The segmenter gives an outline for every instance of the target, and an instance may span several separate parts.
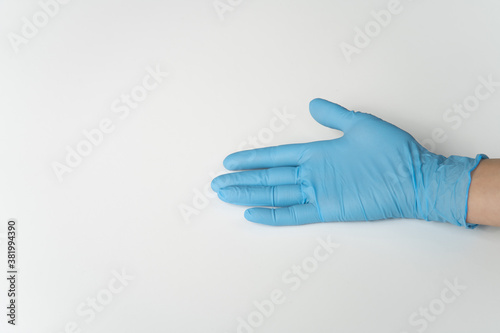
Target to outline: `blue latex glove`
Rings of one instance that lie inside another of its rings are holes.
[[[224,166],[229,170],[251,170],[221,175],[212,181],[212,187],[221,200],[234,204],[265,207],[250,208],[245,211],[245,218],[250,221],[270,225],[295,225],[318,222],[376,220],[394,218],[410,218],[446,222],[469,228],[477,226],[466,222],[468,191],[471,179],[470,173],[485,156],[481,154],[474,158],[455,156],[446,157],[432,153],[419,144],[410,134],[372,115],[360,112],[349,111],[338,105],[319,98],[310,102],[310,111],[313,118],[322,125],[343,131],[344,135],[339,139],[273,147],[237,152],[228,156],[224,161]]]

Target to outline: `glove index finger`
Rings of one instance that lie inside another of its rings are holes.
[[[306,144],[290,144],[288,145],[276,146],[243,151],[238,152],[231,154],[225,158],[223,163],[226,169],[231,170],[261,169],[265,168],[282,167],[289,167],[298,166],[305,150]]]

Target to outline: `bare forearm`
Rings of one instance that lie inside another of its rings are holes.
[[[472,179],[469,191],[468,203],[467,222],[471,223],[494,226],[500,226],[500,159],[486,159],[481,161],[477,167],[472,173]]]

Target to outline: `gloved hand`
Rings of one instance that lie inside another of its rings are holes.
[[[376,220],[394,218],[410,218],[446,222],[469,228],[477,226],[466,222],[468,191],[471,179],[470,173],[486,155],[479,154],[475,159],[457,156],[446,157],[432,153],[419,144],[410,134],[372,115],[360,112],[349,111],[338,105],[319,98],[310,102],[310,111],[313,118],[322,125],[343,131],[344,135],[337,139],[300,144],[294,144],[237,152],[225,157],[224,166],[229,170],[252,170],[220,175],[212,181],[212,187],[221,200],[234,204],[267,207],[250,208],[245,211],[245,218],[250,221],[270,225],[295,225],[318,222]]]

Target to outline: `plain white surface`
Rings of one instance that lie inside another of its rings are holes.
[[[270,125],[276,108],[296,115],[284,129],[273,133],[268,145],[333,138],[340,134],[316,124],[308,114],[308,101],[319,96],[353,109],[372,113],[408,131],[420,141],[430,138],[435,128],[441,128],[448,137],[433,150],[437,153],[471,156],[481,152],[499,158],[500,91],[495,91],[455,130],[443,118],[446,109],[474,94],[480,76],[500,80],[500,4],[496,1],[400,1],[404,9],[348,64],[339,46],[342,42],[353,43],[355,29],[374,19],[369,12],[386,8],[389,1],[235,1],[221,21],[211,1],[71,1],[15,53],[8,38],[9,33],[20,33],[24,17],[30,18],[41,9],[38,2],[8,0],[0,2],[0,150],[2,158],[0,177],[0,270],[6,271],[5,228],[8,218],[19,220],[19,290],[18,326],[6,325],[5,309],[0,312],[0,332],[63,332],[73,321],[80,332],[237,332],[238,317],[247,319],[256,309],[254,302],[268,299],[275,288],[283,291],[284,299],[254,332],[418,332],[422,325],[412,325],[408,318],[415,312],[432,304],[441,312],[430,321],[424,332],[500,332],[500,229],[485,227],[469,230],[445,224],[408,220],[367,223],[332,223],[276,228],[245,222],[242,209],[211,198],[199,201],[197,212],[187,224],[178,208],[189,205],[222,167],[223,158]],[[53,161],[64,162],[67,146],[74,147],[85,138],[81,132],[95,128],[103,118],[109,118],[116,128],[60,183],[52,168]],[[169,71],[169,76],[124,120],[111,110],[112,102],[141,83],[149,67]],[[282,277],[292,267],[312,256],[320,237],[341,244],[294,292]],[[124,270],[134,278],[91,318],[77,313],[91,298],[104,297],[115,272]],[[447,281],[456,280],[468,288],[442,310],[439,302]],[[6,301],[6,280],[0,279],[1,304]]]

